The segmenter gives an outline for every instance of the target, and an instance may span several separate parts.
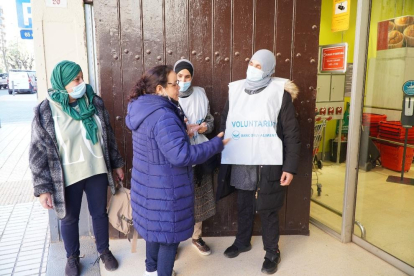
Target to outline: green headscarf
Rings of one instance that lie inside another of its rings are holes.
[[[64,87],[74,80],[81,70],[81,67],[76,63],[69,61],[62,61],[56,65],[52,72],[51,81],[54,92],[49,95],[53,100],[61,105],[64,112],[76,120],[81,120],[86,131],[86,138],[94,144],[98,142],[97,132],[98,134],[98,127],[93,117],[96,111],[95,107],[93,104],[93,98],[95,94],[92,87],[88,84],[86,86],[86,95],[89,104],[87,104],[85,97],[77,99],[78,106],[80,112],[69,105],[69,94]]]

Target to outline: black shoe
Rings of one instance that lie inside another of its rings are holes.
[[[233,243],[233,245],[229,247],[225,250],[224,255],[229,258],[233,258],[237,257],[240,253],[249,251],[250,249],[251,251],[252,246],[250,245],[247,247],[240,249],[235,245]]]
[[[80,274],[80,265],[79,256],[72,256],[68,258],[67,257],[67,261],[65,269],[65,276],[79,276]]]
[[[280,251],[277,251],[276,255],[266,253],[265,260],[263,263],[262,267],[261,272],[267,274],[272,274],[276,273],[278,264],[279,264],[281,260],[280,255]]]
[[[107,249],[101,254],[99,258],[101,259],[105,266],[105,269],[108,271],[113,271],[117,269],[119,265],[118,262],[109,249]]]

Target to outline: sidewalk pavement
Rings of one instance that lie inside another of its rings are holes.
[[[37,202],[31,202],[12,205],[0,206],[0,231],[1,235],[0,242],[0,275],[12,275],[16,276],[25,275],[45,275],[46,271],[46,266],[48,254],[49,237],[48,228],[48,220],[47,211]]]
[[[66,262],[66,254],[64,249],[63,242],[50,243],[49,219],[47,210],[41,207],[38,199],[34,197],[28,158],[30,138],[31,124],[27,123],[14,123],[2,124],[0,130],[0,276],[46,275],[51,276],[63,275]],[[97,257],[96,246],[93,238],[83,237],[81,241],[81,249],[86,258],[81,259],[84,266],[82,276],[100,276],[99,265],[92,265]]]
[[[0,130],[0,206],[28,202],[34,201],[33,190],[31,183],[31,173],[29,167],[28,155],[30,139],[30,123],[21,123],[19,124],[3,124]]]
[[[81,265],[81,276],[100,276],[100,267],[98,263],[94,264],[98,257],[95,241],[92,237],[80,237],[80,247],[81,257],[80,261]],[[64,273],[66,262],[66,254],[62,241],[57,243],[51,243],[49,249],[49,259],[48,259],[46,276],[64,275]],[[110,276],[123,275],[116,272],[115,270]]]
[[[48,256],[49,240],[48,211],[42,208],[38,201],[33,195],[33,189],[31,181],[31,174],[29,168],[28,156],[30,137],[30,123],[16,123],[12,124],[2,124],[0,131],[0,275],[11,275],[15,276],[32,275],[46,275],[46,265]]]

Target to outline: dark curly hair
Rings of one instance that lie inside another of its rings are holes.
[[[128,101],[132,101],[143,95],[148,94],[156,94],[156,86],[160,85],[165,88],[168,82],[168,75],[173,71],[173,67],[168,65],[160,65],[152,68],[145,72],[145,73],[138,81],[132,89],[129,96]]]

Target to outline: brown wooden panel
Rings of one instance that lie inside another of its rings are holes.
[[[206,91],[208,98],[212,98],[212,1],[195,0],[189,1],[189,39],[191,55],[190,53],[190,59],[194,66],[195,75],[192,83],[197,86],[203,87]]]
[[[294,1],[279,0],[275,0],[276,9],[275,28],[275,36],[274,53],[276,53],[276,63],[275,76],[290,79],[291,77],[292,36],[292,26],[294,18],[293,13]],[[279,219],[280,229],[281,233],[290,233],[286,231],[286,222],[287,196],[286,196],[284,205],[280,211],[280,215]],[[289,195],[289,189],[286,194]]]
[[[213,45],[213,76],[212,80],[213,90],[213,94],[211,98],[209,98],[211,108],[211,112],[214,116],[215,120],[215,129],[218,130],[220,122],[220,116],[228,97],[228,85],[231,80],[231,69],[230,62],[225,59],[231,55],[231,43],[232,39],[231,34],[231,15],[231,6],[232,8],[231,0],[214,0],[214,8]]]
[[[143,72],[142,46],[142,42],[141,9],[141,0],[124,0],[120,2],[121,25],[122,29],[121,36],[122,72],[122,98],[115,102],[117,106],[123,106],[123,112],[121,121],[116,123],[118,124],[122,123],[124,131],[124,158],[126,162],[125,171],[125,182],[127,187],[130,187],[133,152],[132,149],[132,133],[125,125],[125,118],[127,111],[129,93],[132,88],[141,76]]]
[[[297,0],[295,10],[295,22],[293,42],[295,46],[292,58],[292,78],[299,87],[301,92],[295,103],[301,132],[301,164],[298,173],[288,191],[286,211],[287,224],[286,225],[286,230],[299,230],[305,234],[309,233],[310,190],[312,175],[312,153],[313,143],[315,96],[313,87],[316,87],[317,75],[317,62],[319,39],[320,8],[321,4],[320,0],[307,1],[303,0]]]
[[[212,97],[209,97],[211,112],[215,119],[215,127],[214,136],[218,132],[220,121],[220,115],[228,96],[228,84],[230,81],[230,62],[225,61],[225,58],[231,55],[231,28],[227,27],[231,25],[231,0],[213,0],[213,16],[214,20],[213,31],[213,57],[212,61],[213,67],[212,90]],[[236,205],[228,199],[223,199],[216,205],[217,211],[215,216],[203,224],[203,233],[208,233],[208,235],[221,235],[222,232],[227,232],[235,229],[236,217],[232,215]],[[217,187],[215,184],[215,191]]]
[[[194,62],[195,70],[194,84],[205,88],[210,101],[211,109],[218,127],[220,113],[227,99],[228,83],[234,80],[244,79],[246,75],[247,63],[255,49],[266,48],[274,51],[277,57],[276,76],[294,79],[301,89],[301,94],[295,103],[302,134],[302,152],[301,165],[300,170],[288,192],[285,207],[280,213],[280,229],[282,234],[308,234],[308,229],[310,188],[315,95],[312,87],[316,87],[316,76],[320,11],[320,0],[307,1],[303,0],[222,0],[207,1],[197,0],[109,0],[94,2],[97,36],[98,59],[101,93],[111,117],[111,122],[114,127],[118,144],[127,162],[127,171],[131,167],[132,151],[131,132],[124,127],[124,119],[129,91],[145,69],[164,63],[172,64],[183,56]],[[237,228],[236,193],[218,203],[218,214],[204,225],[205,235],[234,235]],[[256,221],[254,234],[260,234],[260,222]],[[111,229],[111,238],[120,236]],[[122,116],[120,121],[115,120],[116,116]],[[311,63],[312,57],[316,61]]]
[[[113,95],[112,91],[113,81],[112,75],[114,59],[113,56],[118,52],[112,53],[111,48],[116,42],[118,39],[112,35],[112,30],[118,30],[118,21],[117,14],[109,11],[109,9],[117,10],[117,0],[113,0],[111,1],[106,1],[105,5],[101,2],[94,5],[94,11],[96,19],[97,54],[97,62],[99,67],[100,91],[95,91],[101,95],[105,103],[106,108],[111,115],[113,114]],[[114,117],[111,116],[111,124],[114,124]]]
[[[275,30],[275,0],[256,0],[256,9],[255,7],[256,12],[255,17],[255,31],[254,52],[261,49],[267,49],[273,51],[274,42],[275,34],[274,36]]]
[[[254,30],[253,34],[254,38],[253,49],[253,53],[261,49],[267,49],[273,52],[275,37],[275,0],[255,0],[254,3]],[[256,214],[255,221],[253,232],[254,235],[261,235],[261,225],[260,216]],[[284,222],[284,217],[285,213],[283,209],[279,213],[280,218],[278,219],[282,222]],[[283,229],[284,224],[279,226]]]
[[[143,31],[144,59],[144,67],[145,71],[155,66],[164,64],[165,59],[164,40],[164,5],[163,0],[142,0],[143,20]]]
[[[253,5],[253,1],[237,1],[233,0],[233,46],[231,59],[232,65],[232,81],[238,80],[246,78],[246,74],[248,63],[248,61],[251,57],[253,53],[253,24],[254,20]]]
[[[122,116],[122,106],[116,105],[116,97],[122,96],[121,70],[120,37],[120,21],[118,16],[119,12],[113,12],[119,10],[118,1],[116,0],[109,0],[104,3],[100,1],[94,3],[94,10],[96,21],[97,51],[97,56],[100,76],[99,77],[100,81],[101,95],[105,103],[105,106],[111,116],[111,124],[114,129],[117,142],[124,157],[123,126],[116,124],[115,118],[118,113]],[[111,238],[119,238],[119,232],[110,226],[109,233]],[[110,193],[108,193],[108,197],[110,197]]]
[[[275,76],[285,78],[291,79],[291,68],[292,52],[292,31],[293,11],[293,7],[294,1],[288,0],[276,0],[276,43],[275,47],[276,57],[276,65]]]
[[[166,5],[165,13],[166,47],[166,64],[174,65],[176,61],[183,57],[189,59],[188,32],[188,26],[187,22],[188,18],[188,9],[187,0],[165,0],[165,7]]]

